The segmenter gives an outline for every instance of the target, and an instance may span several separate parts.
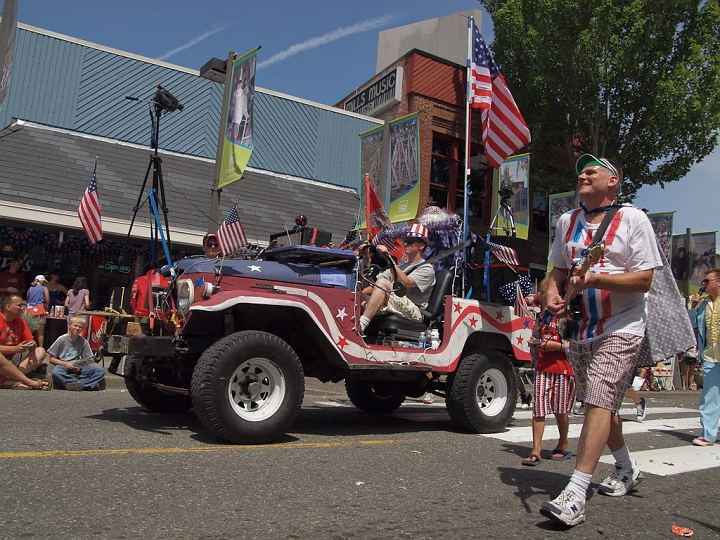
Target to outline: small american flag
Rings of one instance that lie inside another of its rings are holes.
[[[351,245],[353,245],[357,238],[358,234],[357,228],[349,231],[344,239],[339,246],[338,249],[344,249],[348,248],[349,249]]]
[[[530,311],[525,297],[521,288],[519,279],[516,283],[516,297],[514,305],[514,314],[519,317],[532,317],[532,313]]]
[[[474,108],[482,109],[482,138],[486,159],[497,169],[507,157],[530,142],[530,132],[519,110],[504,79],[500,73],[475,23],[471,18],[472,24],[472,39],[473,47],[471,61],[471,79],[468,99]]]
[[[499,260],[513,266],[519,266],[520,264],[516,251],[512,248],[491,242],[487,242],[487,245],[492,255]]]
[[[371,240],[372,244],[376,246],[379,245],[383,245],[388,248],[390,252],[394,251],[398,246],[395,239],[391,236],[393,229],[383,229]]]
[[[96,177],[97,161],[96,163],[92,178],[81,200],[78,212],[78,216],[89,242],[93,245],[102,240],[103,234],[100,208]]]
[[[218,230],[216,234],[220,250],[225,255],[229,255],[242,248],[247,245],[247,239],[237,211],[237,203],[232,209],[223,223]]]

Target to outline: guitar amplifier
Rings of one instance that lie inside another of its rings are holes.
[[[301,226],[297,226],[287,231],[270,234],[270,243],[278,247],[292,245],[314,245],[320,247],[326,246],[331,242],[332,234],[328,232],[315,228]]]
[[[520,266],[515,268],[517,274],[504,263],[491,256],[489,268],[490,298],[488,298],[487,289],[484,283],[485,242],[479,241],[474,251],[473,263],[470,278],[470,284],[472,288],[472,299],[504,304],[506,303],[500,294],[500,287],[517,280],[520,276],[528,275],[531,256],[531,242],[520,238],[499,235],[491,237],[491,242],[514,249],[517,254]]]

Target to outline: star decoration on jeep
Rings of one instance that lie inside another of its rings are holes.
[[[199,288],[203,285],[204,281],[204,276],[201,275],[194,283],[195,284],[195,288]]]
[[[344,336],[340,336],[339,340],[336,345],[342,349],[344,349],[344,347],[348,345],[348,341],[347,340]]]
[[[519,345],[521,345],[523,343],[524,339],[522,336],[517,336],[517,340]]]
[[[475,327],[478,321],[473,315],[469,321],[472,327]]]
[[[338,309],[338,312],[335,317],[339,319],[343,322],[344,322],[344,318],[348,316],[346,312],[345,307]]]
[[[460,313],[462,308],[461,309],[461,305],[459,303],[455,303],[457,304],[454,304],[454,310],[458,313]]]
[[[526,329],[528,329],[530,324],[530,320],[529,319],[525,319],[523,322],[523,327]]]
[[[261,273],[261,267],[259,266],[253,265],[249,265],[248,268],[250,268],[251,272],[257,272]]]
[[[496,319],[499,321],[502,321],[503,317],[503,315],[502,311],[498,311],[496,315]]]

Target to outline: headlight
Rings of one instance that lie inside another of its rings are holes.
[[[182,279],[178,281],[177,295],[178,303],[178,307],[183,315],[187,314],[194,300],[194,285],[192,281],[187,279]]]

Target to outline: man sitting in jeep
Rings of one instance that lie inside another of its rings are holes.
[[[393,261],[392,267],[382,272],[378,275],[360,320],[360,330],[363,334],[371,320],[378,312],[396,314],[417,321],[422,321],[423,317],[420,309],[426,308],[435,282],[435,272],[432,265],[424,263],[423,254],[429,242],[427,237],[428,233],[427,228],[418,224],[413,224],[402,240],[408,262],[400,265]],[[361,255],[368,256],[369,246],[364,244],[359,251]],[[376,250],[384,254],[388,254],[388,249],[382,244],[377,246]],[[403,295],[397,288],[405,289],[407,294]]]

